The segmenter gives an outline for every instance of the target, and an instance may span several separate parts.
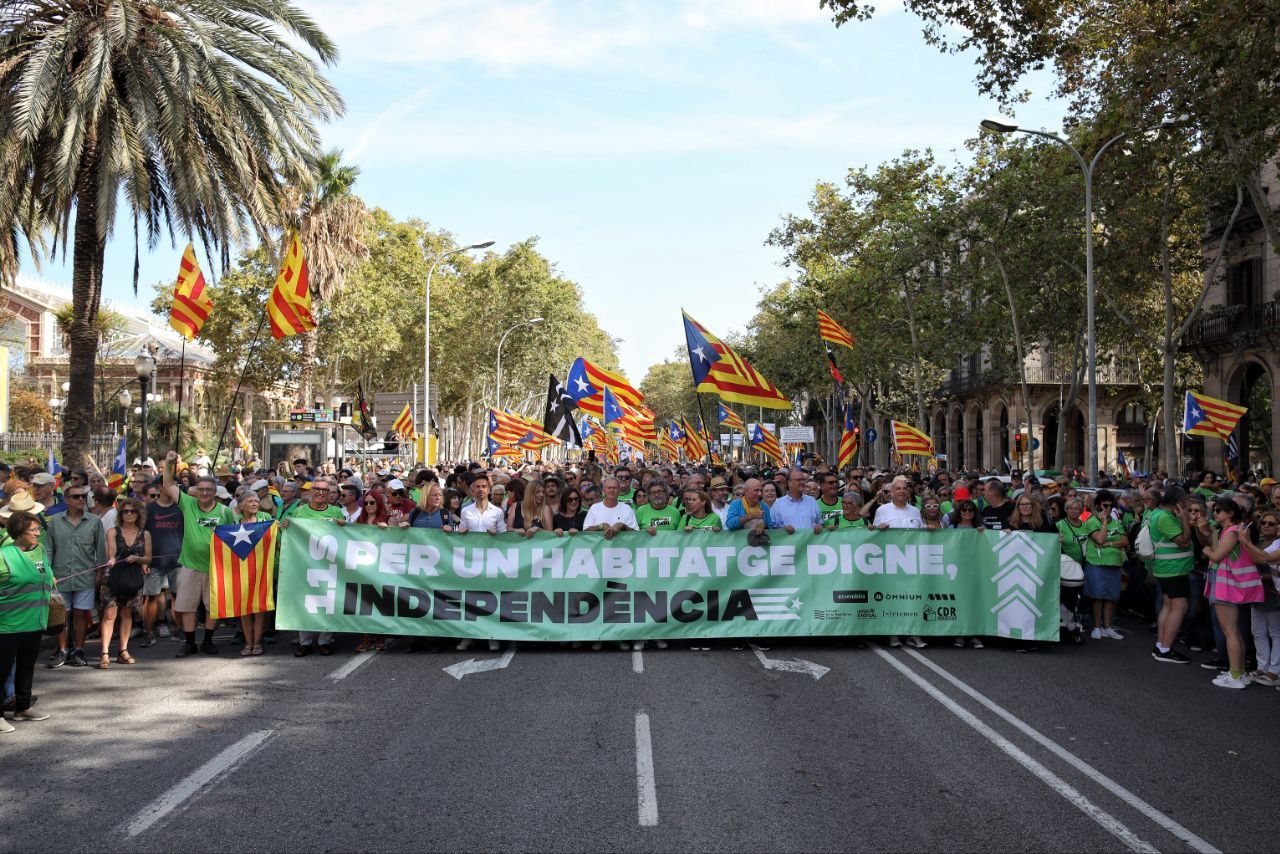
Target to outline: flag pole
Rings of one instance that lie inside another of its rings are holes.
[[[704,435],[699,437],[701,439],[705,438],[707,443],[707,459],[710,460],[710,436],[707,426],[708,422],[706,418],[700,393],[695,390],[695,397],[697,401],[699,410],[700,422]]]
[[[218,445],[209,468],[216,470],[218,460],[225,438],[248,367],[260,341],[262,330],[267,318],[265,310],[261,317],[243,367],[241,371],[220,433]]]
[[[182,413],[185,394],[185,347],[187,340],[184,334],[181,347],[179,379],[178,394],[177,425],[174,440],[174,445],[173,449],[180,454],[180,446],[182,434]]]

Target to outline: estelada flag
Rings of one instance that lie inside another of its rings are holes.
[[[853,349],[854,341],[850,332],[823,311],[818,310],[817,315],[821,340]]]
[[[891,422],[893,444],[896,451],[902,455],[915,455],[934,456],[935,452],[932,441],[929,436],[905,423],[895,420]]]
[[[783,450],[774,434],[767,430],[757,422],[752,428],[749,438],[751,445],[771,459],[779,466],[786,466],[786,460]]]
[[[195,256],[193,244],[189,243],[182,256],[172,302],[169,323],[183,338],[189,341],[196,337],[211,313],[213,303],[206,290],[206,284]]]
[[[604,417],[603,389],[609,389],[614,397],[624,406],[632,408],[640,407],[644,399],[644,395],[632,386],[622,374],[598,367],[580,356],[572,365],[567,376],[565,387],[576,408],[583,413]]]
[[[210,545],[210,594],[209,611],[211,618],[221,619],[274,610],[273,580],[276,542],[278,527],[274,521],[252,522],[215,526]]]
[[[695,391],[717,393],[722,399],[741,404],[773,409],[792,409],[792,402],[735,351],[687,314],[683,313],[686,341]]]
[[[107,479],[107,484],[110,489],[118,492],[123,487],[127,470],[126,437],[122,436],[119,441],[117,453],[112,463],[111,471]]]
[[[746,429],[745,424],[740,415],[733,410],[725,406],[722,401],[717,401],[717,411],[718,423],[723,426],[745,433]]]
[[[859,444],[860,434],[859,429],[854,420],[852,407],[846,407],[844,425],[841,440],[838,451],[838,469],[843,470],[852,466],[856,458]]]
[[[267,308],[273,338],[279,339],[306,332],[315,328],[316,323],[311,312],[312,303],[308,280],[308,271],[299,237],[295,232],[290,243],[289,248],[269,299]]]
[[[1224,440],[1232,434],[1247,408],[1199,393],[1187,391],[1185,397],[1183,430],[1185,434],[1215,437]]]

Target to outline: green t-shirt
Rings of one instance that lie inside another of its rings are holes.
[[[866,520],[861,516],[851,521],[842,514],[838,519],[837,526],[838,529],[851,528],[866,528]]]
[[[716,528],[723,528],[723,524],[719,516],[713,512],[708,512],[703,518],[699,519],[686,514],[681,516],[679,523],[681,529],[688,527],[700,530],[712,530]]]
[[[199,572],[208,573],[210,561],[210,545],[214,528],[220,525],[234,523],[237,516],[230,508],[216,502],[210,511],[201,510],[198,499],[180,490],[178,503],[183,519],[183,539],[178,561],[180,565]]]
[[[820,497],[817,501],[820,514],[822,526],[829,527],[837,524],[837,520],[843,513],[842,502],[839,498],[832,504],[826,504]]]
[[[638,527],[642,530],[652,527],[659,529],[674,530],[678,527],[681,515],[681,511],[673,505],[669,504],[658,510],[654,509],[651,505],[645,504],[634,509]]]
[[[1123,566],[1125,559],[1125,550],[1120,548],[1099,546],[1091,539],[1086,544],[1086,554],[1087,562],[1099,566]],[[1106,539],[1115,539],[1125,534],[1125,529],[1122,521],[1114,519],[1107,521],[1106,528]],[[1098,520],[1098,527],[1102,528],[1102,524],[1095,513],[1089,521]]]
[[[1206,499],[1206,501],[1211,503],[1217,497],[1218,492],[1211,488],[1202,486],[1196,488],[1192,493]]]
[[[1101,529],[1101,524],[1095,515],[1086,520],[1083,520],[1080,526],[1074,528],[1065,517],[1057,523],[1058,530],[1062,537],[1062,553],[1071,557],[1083,565],[1086,561],[1083,552],[1083,547],[1093,532]]]
[[[635,498],[637,489],[634,486],[631,490],[625,493],[620,493],[618,500],[623,503],[629,504],[634,508],[636,504]]]
[[[24,552],[11,542],[0,551],[0,633],[24,633],[44,630],[48,624],[49,601],[52,590],[53,575],[42,547],[38,545],[32,550]]]
[[[1182,534],[1182,521],[1172,513],[1162,508],[1156,508],[1149,514],[1147,523],[1156,555],[1178,553],[1186,553],[1187,557],[1171,559],[1156,559],[1151,562],[1153,576],[1170,578],[1189,574],[1194,567],[1195,558],[1192,545],[1178,546],[1172,541]]]
[[[314,510],[310,504],[298,504],[287,516],[291,519],[309,520],[320,519],[346,519],[340,506],[330,504],[326,506],[324,510]]]

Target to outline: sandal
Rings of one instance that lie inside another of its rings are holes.
[[[264,654],[263,646],[253,646],[250,654],[254,656],[259,656]]]
[[[135,658],[126,650],[120,650],[116,659],[119,664],[132,665],[135,663]]]
[[[374,647],[375,652],[382,652],[386,649],[384,640],[379,639],[375,642]]]
[[[239,655],[245,657],[252,655],[252,647],[247,645],[241,648]]]
[[[110,657],[109,653],[102,653],[100,657],[100,661],[96,669],[108,670],[110,666]]]

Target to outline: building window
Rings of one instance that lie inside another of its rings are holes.
[[[1228,275],[1227,298],[1228,305],[1251,308],[1261,305],[1263,298],[1262,265],[1261,258],[1253,258],[1232,265]]]
[[[1145,425],[1145,414],[1143,406],[1139,403],[1133,402],[1128,404],[1120,410],[1117,420],[1118,425]]]

